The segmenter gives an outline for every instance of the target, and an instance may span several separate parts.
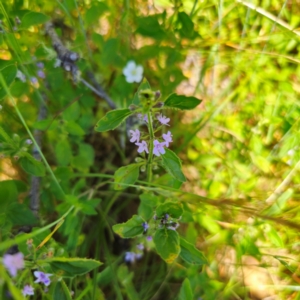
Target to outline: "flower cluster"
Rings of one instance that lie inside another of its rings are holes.
[[[4,266],[12,277],[16,277],[18,272],[18,270],[22,270],[25,266],[23,253],[19,252],[18,252],[14,254],[5,254],[2,261]],[[40,271],[36,271],[35,270],[34,275],[36,278],[35,283],[41,283],[45,285],[46,287],[50,285],[51,281],[49,277],[53,275],[52,274],[48,274]],[[22,294],[25,296],[29,295],[34,295],[34,289],[31,285],[27,284],[26,284],[22,290]]]
[[[171,217],[167,212],[166,214],[159,218],[160,219],[160,223],[158,227],[159,228],[165,228],[171,230],[175,230],[179,227],[179,223],[177,222],[181,219],[175,219]],[[153,218],[154,220],[158,220],[158,218],[155,214]]]
[[[165,154],[165,147],[169,147],[170,143],[174,140],[172,140],[172,135],[170,131],[169,130],[166,134],[162,134],[162,141],[156,138],[153,142],[153,154],[156,156],[161,156],[159,155]],[[130,142],[135,143],[138,147],[138,153],[141,153],[146,152],[148,155],[149,153],[148,143],[144,140],[141,140],[141,132],[137,129],[133,130],[130,130],[129,132],[131,136]],[[159,114],[156,118],[159,122],[161,125],[165,125],[169,126],[168,122],[169,124],[170,118],[165,117],[161,114]],[[147,123],[148,123],[148,120],[147,115],[138,114],[138,117]]]

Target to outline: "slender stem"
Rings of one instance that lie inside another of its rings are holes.
[[[154,144],[153,146],[154,138],[154,134],[152,120],[151,112],[149,112],[147,113],[148,121],[148,128],[150,140],[149,144],[150,142],[149,152],[147,166],[147,181],[150,182],[152,181],[152,166],[153,154],[153,150]]]

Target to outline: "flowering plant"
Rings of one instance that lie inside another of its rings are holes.
[[[174,141],[170,129],[166,133],[165,126],[170,126],[170,118],[164,115],[162,111],[168,109],[194,109],[201,101],[193,97],[186,97],[181,95],[171,94],[164,102],[160,101],[160,92],[151,90],[150,84],[145,78],[139,87],[129,108],[110,111],[97,123],[96,131],[102,132],[114,129],[134,113],[141,122],[142,129],[129,130],[130,138],[130,142],[138,146],[137,151],[140,156],[136,158],[136,162],[120,168],[114,173],[115,189],[120,190],[133,185],[139,177],[140,172],[146,171],[146,180],[150,185],[155,177],[153,175],[160,167],[166,170],[172,180],[177,183],[178,188],[186,179],[181,168],[181,162],[178,156],[174,152],[169,149],[170,143]],[[143,235],[147,235],[145,242],[153,240],[157,252],[166,262],[171,263],[180,255],[182,259],[201,265],[207,262],[202,253],[182,238],[176,230],[179,226],[179,222],[184,212],[182,204],[178,201],[174,201],[160,197],[159,192],[147,192],[140,195],[141,203],[139,210],[139,215],[135,215],[125,223],[113,225],[113,231],[123,238],[128,238],[139,237],[140,241],[144,239]],[[126,262],[135,262],[137,255],[133,252],[126,252],[125,259]]]

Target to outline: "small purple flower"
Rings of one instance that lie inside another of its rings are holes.
[[[172,139],[172,135],[170,131],[169,130],[167,134],[164,134],[162,135],[164,140],[165,140],[165,146],[168,147],[169,147],[169,143],[173,141]]]
[[[144,141],[140,142],[142,143],[134,143],[138,146],[139,146],[138,150],[136,150],[140,153],[142,153],[144,151],[147,153],[149,153],[148,148],[148,146],[146,142]]]
[[[169,124],[168,124],[170,120],[171,119],[164,116],[161,114],[157,116],[158,121],[163,125],[165,125],[169,126]]]
[[[153,240],[152,236],[147,236],[146,240],[147,238],[147,241],[152,241]]]
[[[37,279],[36,278],[35,283],[42,283],[46,286],[49,286],[51,282],[49,277],[53,275],[54,274],[47,274],[43,272],[39,271],[35,271],[34,274],[34,275]]]
[[[31,139],[26,139],[25,143],[29,145],[31,145],[33,143]]]
[[[23,296],[30,295],[34,295],[34,288],[30,285],[25,285],[22,291]]]
[[[130,142],[134,143],[136,141],[138,144],[139,142],[140,136],[140,132],[137,128],[136,130],[131,130],[129,131],[132,137],[131,136]]]
[[[36,65],[38,68],[43,69],[44,67],[44,63],[42,62],[38,62]]]
[[[3,263],[5,267],[8,271],[12,277],[15,277],[17,275],[17,271],[24,268],[24,257],[23,253],[19,252],[12,255],[10,254],[5,254],[3,257]]]
[[[124,261],[128,263],[134,263],[136,258],[136,254],[133,252],[126,252],[125,254]]]
[[[141,243],[136,246],[140,251],[142,251],[144,250],[144,245]]]
[[[165,219],[167,220],[169,218],[169,214],[165,214]]]
[[[42,70],[38,70],[37,75],[38,77],[44,79],[46,77],[44,71]]]
[[[161,154],[165,154],[165,148],[164,150],[165,143],[161,143],[157,140],[154,140],[154,145],[153,154],[157,156],[160,156]]]
[[[142,223],[143,229],[144,227],[144,232],[146,232],[149,228],[149,226],[147,222],[143,222],[145,223]]]
[[[31,77],[30,80],[32,84],[37,84],[38,82],[37,78],[35,77]]]

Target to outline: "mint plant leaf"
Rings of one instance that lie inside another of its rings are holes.
[[[124,121],[132,114],[135,113],[127,109],[120,109],[118,110],[114,110],[109,112],[101,119],[100,119],[96,125],[95,130],[98,132],[103,132],[115,129],[117,127]]]
[[[174,93],[174,94],[169,95],[167,99],[165,100],[164,105],[165,108],[173,108],[183,110],[189,110],[193,109],[201,103],[203,101],[191,96],[189,97],[181,95],[178,95]]]
[[[154,238],[153,240],[158,254],[168,263],[172,263],[178,256],[180,252],[179,234],[174,230],[162,229],[158,229],[155,233]]]
[[[141,217],[137,215],[132,215],[134,216],[125,223],[117,224],[112,227],[113,231],[123,238],[131,238],[143,233],[144,230],[143,223],[145,223],[144,219]]]
[[[115,183],[114,188],[117,190],[121,190],[127,188],[127,184],[134,184],[138,178],[139,174],[139,169],[140,165],[138,164],[130,164],[130,165],[122,167],[117,170],[114,175]],[[122,185],[122,184],[126,184],[126,185]]]
[[[182,182],[184,182],[187,180],[186,179],[181,169],[181,162],[177,155],[174,152],[167,148],[165,148],[165,154],[162,155],[162,164],[163,166],[166,170],[173,178]]]
[[[201,265],[208,264],[208,262],[206,258],[203,254],[203,253],[199,251],[196,247],[184,239],[182,238],[180,238],[180,244],[181,248],[180,257],[185,261],[188,263],[196,265]]]

